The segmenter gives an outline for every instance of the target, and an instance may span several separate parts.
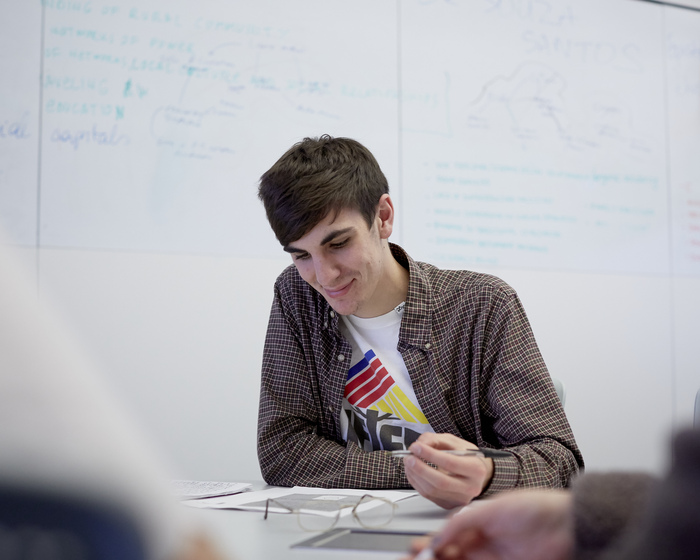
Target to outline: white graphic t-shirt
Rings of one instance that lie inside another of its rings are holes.
[[[421,433],[434,431],[422,411],[414,392],[412,383],[402,357],[396,348],[404,306],[403,302],[390,312],[379,317],[366,319],[353,316],[341,316],[340,329],[343,335],[352,345],[353,351],[351,366],[348,372],[341,416],[342,437],[347,441],[355,441],[364,451],[406,449]]]

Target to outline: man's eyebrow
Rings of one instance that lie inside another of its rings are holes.
[[[332,241],[338,237],[346,234],[354,230],[353,226],[333,231],[327,234],[323,239],[319,245],[324,245]],[[302,253],[306,251],[302,249],[297,248],[292,245],[288,245],[283,247],[283,251],[290,253]]]
[[[354,230],[354,226],[351,226],[343,229],[330,232],[321,242],[321,245],[324,245],[332,241],[336,238],[340,236],[344,235]]]

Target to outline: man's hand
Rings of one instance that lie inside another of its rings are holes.
[[[456,449],[477,449],[474,444],[450,434],[423,433],[409,448],[413,454],[403,458],[406,475],[413,488],[422,495],[444,508],[450,508],[466,505],[482,493],[492,478],[494,469],[493,460],[478,455],[470,456],[457,456],[444,453],[439,450]],[[438,468],[436,469],[425,463],[431,463]]]
[[[428,545],[432,545],[434,558],[441,560],[543,560],[567,560],[572,557],[574,546],[574,525],[572,507],[573,501],[570,493],[564,490],[541,490],[515,490],[475,503],[456,514],[433,540],[423,539],[414,543],[412,553],[417,554]]]

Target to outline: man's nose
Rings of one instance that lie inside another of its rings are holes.
[[[334,259],[325,257],[316,259],[315,264],[315,269],[316,279],[318,283],[325,287],[334,287],[333,283],[339,275],[339,268]]]

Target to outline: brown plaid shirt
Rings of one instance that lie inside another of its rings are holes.
[[[480,446],[508,449],[514,456],[494,459],[495,472],[486,494],[517,487],[565,487],[583,465],[583,460],[532,333],[527,317],[514,289],[498,278],[474,272],[441,270],[429,264],[413,261],[399,246],[391,244],[394,257],[409,270],[410,280],[398,343],[420,405],[435,432],[453,434]],[[268,484],[350,488],[409,488],[402,462],[385,451],[366,452],[342,439],[339,418],[352,349],[338,329],[338,316],[319,293],[309,286],[291,265],[277,278],[264,350],[258,423],[258,456],[263,477]]]

